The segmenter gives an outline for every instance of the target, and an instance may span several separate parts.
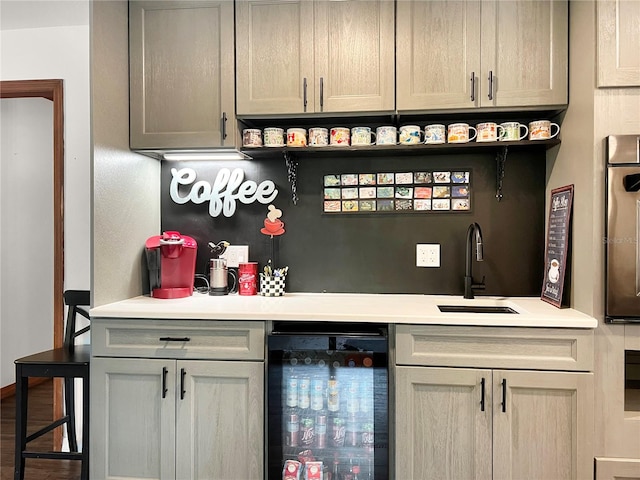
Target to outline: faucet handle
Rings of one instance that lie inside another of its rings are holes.
[[[482,281],[479,283],[472,283],[472,289],[475,290],[485,290],[486,287],[485,282],[485,277],[483,274]]]

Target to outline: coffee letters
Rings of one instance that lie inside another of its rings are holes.
[[[226,168],[219,169],[213,185],[203,180],[196,181],[196,172],[190,168],[179,169],[171,168],[172,178],[170,186],[170,197],[176,204],[184,204],[188,202],[199,204],[209,201],[209,215],[217,218],[221,213],[226,217],[231,217],[236,211],[236,201],[246,204],[257,202],[264,204],[270,204],[276,197],[278,192],[273,181],[265,180],[258,185],[255,181],[248,180],[244,181],[244,171],[238,167],[232,171]],[[187,186],[193,184],[187,196],[180,196],[179,185]]]

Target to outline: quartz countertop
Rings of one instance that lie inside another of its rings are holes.
[[[191,297],[176,299],[158,299],[147,296],[141,296],[93,308],[90,312],[92,317],[112,318],[210,320],[263,320],[362,322],[427,325],[431,324],[444,325],[564,328],[595,328],[598,324],[596,319],[571,308],[557,308],[536,297],[499,297],[479,296],[474,299],[465,299],[460,296],[400,294],[299,293],[286,293],[281,297],[243,296],[235,294],[224,296],[212,296],[195,292]],[[437,305],[476,306],[508,306],[519,314],[489,313],[441,313]]]

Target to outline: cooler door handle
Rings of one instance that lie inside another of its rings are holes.
[[[481,411],[485,412],[485,379],[484,376],[481,380],[481,402],[480,400]]]
[[[167,385],[167,375],[168,371],[167,367],[163,367],[162,378],[162,398],[166,398],[167,390],[168,392]]]
[[[185,380],[186,372],[184,368],[181,368],[181,376],[180,389],[181,393],[180,394],[180,399],[183,400],[186,392],[185,389]]]

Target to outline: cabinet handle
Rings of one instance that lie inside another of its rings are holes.
[[[471,80],[471,91],[470,100],[473,102],[475,102],[475,72],[472,72],[470,82]]]
[[[186,372],[184,368],[181,368],[181,380],[180,391],[181,389],[180,398],[181,400],[184,399],[185,393],[185,384],[184,386],[185,380]]]
[[[323,111],[323,93],[324,87],[323,89],[324,82],[323,77],[320,77],[320,110]]]
[[[159,341],[164,342],[188,342],[190,341],[190,337],[161,337],[160,336]]]
[[[168,369],[165,367],[163,367],[162,378],[162,398],[166,398],[166,395],[168,390],[166,380],[167,382],[167,377]]]
[[[493,73],[490,69],[488,78],[489,82],[488,95],[489,100],[493,100]]]
[[[480,405],[481,407],[481,411],[485,412],[485,380],[484,376],[481,380],[481,400]]]
[[[307,110],[307,79],[308,78],[304,77],[303,82],[303,104],[304,112],[308,111]]]
[[[502,404],[501,402],[502,408],[502,412],[506,412],[506,404],[507,388],[507,384],[506,379],[503,379],[502,382]]]
[[[226,112],[223,112],[222,119],[222,138],[224,141],[227,137],[226,126],[227,121],[227,117]]]

